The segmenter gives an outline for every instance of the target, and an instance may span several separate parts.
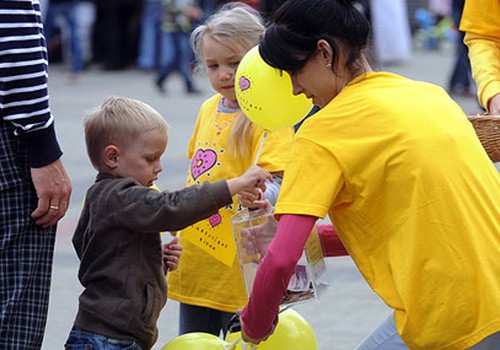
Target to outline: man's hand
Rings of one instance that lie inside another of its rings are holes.
[[[31,168],[31,173],[32,181],[36,191],[38,199],[38,207],[31,213],[32,218],[36,219],[36,224],[46,227],[54,225],[64,216],[69,206],[70,197],[72,190],[72,185],[67,173],[60,159],[46,166],[39,168]]]

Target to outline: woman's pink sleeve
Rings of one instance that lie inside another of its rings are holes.
[[[282,215],[280,219],[278,229],[275,237],[270,244],[266,254],[260,263],[254,282],[250,298],[248,303],[241,315],[246,335],[254,339],[261,339],[270,334],[282,300],[286,293],[289,281],[302,254],[305,244],[317,218],[313,216],[297,215]]]

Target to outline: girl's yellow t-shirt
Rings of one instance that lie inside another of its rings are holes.
[[[222,208],[216,216],[203,220],[186,230],[180,232],[180,242],[183,247],[178,269],[168,274],[167,280],[169,288],[168,297],[183,303],[207,307],[228,312],[234,312],[245,305],[248,299],[242,274],[237,255],[231,267],[224,264],[183,237],[183,233],[188,234],[189,229],[209,230],[215,237],[221,230],[231,230],[230,217],[241,209],[235,195],[232,205]],[[209,181],[213,182],[242,175],[255,161],[265,131],[253,124],[253,137],[249,149],[248,156],[235,159],[228,151],[227,147],[230,133],[234,124],[236,113],[216,113],[217,107],[222,96],[218,94],[205,101],[202,106],[192,135],[188,145],[187,157],[192,160],[188,173],[187,182],[188,186]],[[267,136],[257,164],[271,172],[282,172],[290,149],[293,136],[293,128],[270,132]],[[214,122],[216,117],[220,127],[227,125],[217,135],[217,129]]]
[[[321,217],[329,215],[343,243],[369,285],[394,310],[397,329],[410,349],[466,349],[500,328],[500,176],[481,145],[471,124],[460,107],[439,87],[426,83],[413,81],[390,73],[368,73],[347,86],[328,105],[304,122],[295,137],[275,211],[276,214],[300,214]]]

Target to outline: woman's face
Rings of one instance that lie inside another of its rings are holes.
[[[339,63],[332,62],[333,59],[331,47],[326,41],[320,39],[316,52],[309,58],[304,66],[300,70],[293,72],[289,72],[292,80],[293,91],[294,95],[305,94],[307,98],[311,99],[313,104],[322,108],[328,104],[343,88],[351,79],[351,75],[344,64],[342,58]]]
[[[232,101],[236,100],[234,85],[236,70],[245,53],[244,51],[230,48],[221,44],[215,40],[210,35],[206,35],[203,39],[202,46],[203,63],[207,72],[209,80],[214,90],[218,92],[227,99]]]

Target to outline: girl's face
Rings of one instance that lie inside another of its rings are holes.
[[[202,46],[202,51],[203,63],[207,71],[208,77],[213,89],[221,94],[228,100],[235,101],[236,98],[234,86],[235,82],[235,75],[238,65],[246,52],[242,50],[235,50],[221,44],[214,40],[210,35],[206,35],[203,39]]]
[[[145,186],[150,187],[158,178],[158,174],[162,171],[161,158],[166,148],[168,137],[165,132],[157,130],[150,130],[141,133],[139,137],[129,142],[130,143],[118,148],[116,156],[116,166],[114,174],[121,177],[129,177],[133,178]]]

